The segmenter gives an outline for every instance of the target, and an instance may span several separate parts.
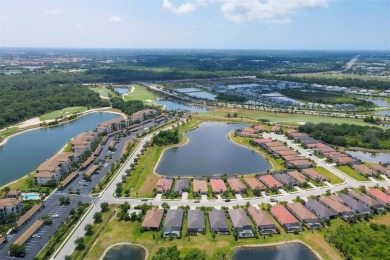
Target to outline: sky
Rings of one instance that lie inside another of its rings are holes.
[[[208,49],[261,49],[338,50],[390,50],[390,0],[182,0],[69,0],[65,1],[49,0],[0,0],[0,47],[106,48],[175,48]]]

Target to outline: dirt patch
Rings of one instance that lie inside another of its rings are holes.
[[[41,119],[40,121],[39,117],[35,117],[37,118],[33,118],[20,123],[16,126],[20,129],[25,128],[30,126],[39,125],[41,123]]]

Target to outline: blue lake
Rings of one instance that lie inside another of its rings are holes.
[[[380,152],[377,153],[360,151],[352,151],[346,150],[345,152],[358,159],[363,161],[370,162],[375,162],[380,163],[378,162],[386,163],[390,163],[390,153],[386,153]]]
[[[139,246],[131,245],[117,245],[110,249],[103,258],[103,260],[121,260],[125,259],[138,260],[142,260],[146,259],[146,253],[145,249]]]
[[[198,98],[206,99],[211,100],[215,100],[215,99],[217,95],[206,92],[198,91],[200,92],[194,92],[186,93],[187,95]]]
[[[160,105],[163,105],[166,110],[179,110],[184,111],[195,112],[199,113],[200,112],[204,112],[208,111],[208,109],[204,107],[199,106],[187,105],[183,103],[178,103],[180,102],[170,100],[162,99],[156,99],[155,102]]]
[[[119,94],[124,95],[122,94],[127,94],[129,91],[129,89],[125,87],[117,87],[113,89],[119,93]]]
[[[209,122],[200,125],[199,127],[187,133],[188,141],[185,145],[165,150],[156,168],[156,173],[166,176],[213,176],[226,174],[230,175],[237,174],[244,174],[265,172],[272,167],[262,155],[250,149],[237,144],[232,141],[228,138],[228,134],[232,131],[247,126],[242,124],[213,123]]]
[[[233,256],[233,260],[257,260],[261,259],[272,260],[320,260],[313,251],[305,245],[296,241],[295,243],[287,243],[273,246],[255,247],[241,247],[235,248]]]
[[[83,132],[93,130],[97,127],[99,123],[115,118],[122,117],[118,114],[105,112],[94,113],[88,114],[78,119],[68,123],[49,128],[36,129],[22,133],[11,138],[2,146],[0,146],[0,186],[6,184],[22,177],[31,172],[39,165],[61,149],[70,139]]]

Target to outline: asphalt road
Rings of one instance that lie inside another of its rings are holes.
[[[121,204],[127,201],[132,207],[146,203],[160,206],[165,202],[169,204],[171,208],[176,208],[180,206],[200,207],[202,206],[219,208],[223,206],[228,207],[232,207],[238,205],[244,205],[248,202],[253,205],[265,203],[276,204],[270,201],[272,198],[276,198],[280,201],[291,201],[298,196],[302,198],[324,194],[328,189],[333,193],[349,187],[357,188],[363,185],[367,187],[371,187],[378,184],[382,186],[390,186],[390,182],[387,178],[385,181],[372,181],[362,182],[356,181],[351,178],[324,161],[314,156],[310,156],[311,152],[304,149],[283,136],[274,134],[264,134],[264,136],[284,141],[294,149],[299,151],[303,156],[309,157],[319,165],[325,168],[334,174],[345,180],[344,184],[320,187],[316,187],[310,190],[303,190],[292,193],[283,192],[282,194],[273,196],[265,196],[257,198],[244,198],[233,199],[229,202],[219,199],[208,200],[204,198],[197,203],[194,203],[194,200],[188,200],[185,198],[181,200],[161,200],[159,196],[146,202],[142,201],[141,198],[115,198],[114,193],[116,188],[116,184],[121,181],[121,177],[125,174],[125,170],[129,168],[138,154],[140,154],[144,143],[152,138],[151,134],[142,139],[138,147],[127,161],[125,165],[115,178],[103,192],[100,197],[96,199],[94,208],[91,210],[72,236],[71,235],[64,246],[52,259],[62,260],[74,250],[75,246],[74,242],[76,238],[84,235],[84,226],[89,223],[93,223],[93,214],[100,210],[100,202],[107,202],[113,204]]]

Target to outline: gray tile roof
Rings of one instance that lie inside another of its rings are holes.
[[[213,211],[209,212],[209,217],[210,225],[211,229],[229,229],[229,227],[225,213],[223,210],[218,210],[214,209]]]
[[[199,210],[189,210],[188,213],[188,229],[205,229],[205,221],[204,212],[203,212]]]
[[[354,210],[359,213],[370,213],[371,211],[369,207],[368,206],[346,194],[341,193],[337,195],[339,196],[338,197],[342,199],[342,200],[346,205],[350,207]]]
[[[184,191],[189,189],[189,179],[185,178],[181,179],[177,179],[175,185],[174,192],[177,192],[181,194]]]
[[[297,185],[297,180],[290,176],[291,175],[285,174],[273,174],[273,177],[283,184],[286,185]]]
[[[318,217],[323,218],[328,218],[336,216],[336,213],[331,210],[316,200],[308,200],[305,204],[305,206],[317,215]]]
[[[164,226],[164,232],[175,231],[181,230],[183,221],[183,210],[181,209],[169,209],[166,216]]]
[[[234,228],[242,228],[247,226],[251,226],[251,224],[247,215],[244,209],[240,208],[236,209],[229,209],[229,215],[233,224]]]

